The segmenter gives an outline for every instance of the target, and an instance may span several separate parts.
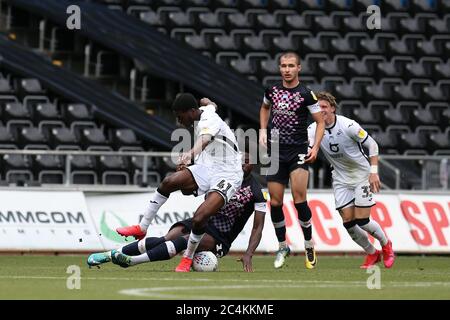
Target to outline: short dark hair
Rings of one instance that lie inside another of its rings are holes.
[[[281,63],[281,58],[286,57],[292,57],[296,58],[298,66],[299,65],[301,65],[301,61],[300,56],[296,53],[292,51],[287,51],[289,52],[285,52],[280,55],[278,60],[279,66]]]
[[[175,111],[186,111],[193,108],[193,109],[197,109],[199,108],[197,100],[191,93],[179,93],[176,97],[172,105],[172,110]]]

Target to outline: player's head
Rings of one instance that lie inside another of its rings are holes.
[[[301,69],[301,62],[300,58],[298,54],[294,52],[287,52],[282,54],[279,58],[279,67],[280,73],[284,82],[289,84],[298,82],[298,75]]]
[[[316,94],[325,122],[333,122],[335,114],[336,114],[337,106],[336,98],[330,93],[328,92],[322,91]]]
[[[242,168],[244,173],[244,177],[245,177],[249,176],[253,169],[253,165],[250,158],[250,154],[247,152],[245,152],[242,154],[243,160]]]
[[[188,93],[179,93],[176,97],[172,105],[172,109],[175,114],[178,122],[185,127],[190,127],[198,117],[198,113],[199,107],[196,98],[192,94]]]

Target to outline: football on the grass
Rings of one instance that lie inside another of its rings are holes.
[[[201,251],[203,252],[199,252],[194,255],[192,267],[193,267],[194,271],[203,272],[209,272],[216,271],[218,267],[218,260],[215,254],[210,251]]]

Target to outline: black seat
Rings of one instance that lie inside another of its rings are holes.
[[[449,127],[444,131],[446,132],[440,132],[432,133],[429,137],[429,143],[434,147],[432,148],[441,149],[450,149],[450,127]]]
[[[39,183],[44,184],[63,184],[65,180],[64,165],[63,166],[64,161],[62,156],[54,155],[47,155],[44,154],[35,156],[34,166],[35,174],[38,178]]]
[[[81,121],[92,120],[93,117],[88,108],[85,104],[68,104],[64,110],[64,117],[69,123],[75,121]]]
[[[49,141],[51,146],[55,148],[59,146],[69,145],[70,146],[77,145],[78,142],[75,135],[70,129],[62,127],[63,128],[53,128],[51,131]]]
[[[27,120],[31,118],[31,115],[27,107],[22,104],[23,103],[17,102],[7,102],[5,105],[3,112],[3,119],[7,121],[12,119],[17,120]]]
[[[81,137],[81,141],[80,141],[85,148],[87,148],[94,145],[98,146],[107,145],[108,143],[104,134],[102,130],[95,128],[87,128],[82,131]]]
[[[26,147],[31,148],[37,147],[41,148],[43,146],[47,146],[47,140],[43,134],[39,129],[40,128],[32,127],[26,127],[21,130],[19,136],[19,143],[22,147]]]
[[[57,105],[55,105],[51,103],[40,103],[35,106],[35,108],[33,114],[33,116],[36,121],[47,120],[57,120],[61,118],[61,117],[56,106]]]
[[[42,87],[39,80],[37,79],[32,78],[28,78],[26,79],[22,79],[20,82],[20,89],[26,94],[40,94],[45,92]]]

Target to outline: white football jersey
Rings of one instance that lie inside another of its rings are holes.
[[[242,173],[242,168],[241,155],[239,151],[237,142],[234,134],[229,127],[220,117],[216,112],[215,106],[211,105],[199,108],[203,111],[198,122],[196,122],[195,129],[196,138],[206,134],[211,135],[213,139],[198,156],[194,163],[202,164],[208,166],[221,166],[217,169],[228,171],[236,171]]]
[[[368,133],[355,121],[340,115],[336,115],[336,121],[331,127],[325,128],[324,135],[320,147],[327,159],[333,167],[332,175],[334,183],[350,185],[355,185],[363,181],[367,180],[370,172],[370,164],[368,156],[365,154],[361,144],[368,138]],[[308,128],[308,135],[310,147],[314,143],[315,139],[316,123],[314,122]]]

